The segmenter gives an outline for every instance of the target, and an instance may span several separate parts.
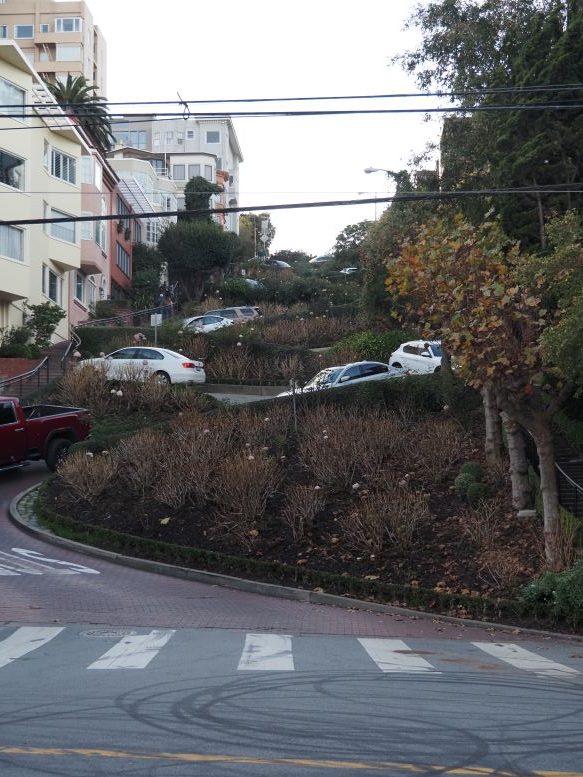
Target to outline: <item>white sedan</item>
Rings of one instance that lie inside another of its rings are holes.
[[[233,325],[234,321],[226,317],[213,314],[206,314],[189,318],[183,321],[183,330],[187,330],[208,333],[224,327]]]
[[[401,344],[391,355],[389,362],[392,367],[401,368],[409,372],[422,374],[440,371],[441,365],[442,351],[440,342],[419,340],[417,341],[411,341]]]
[[[392,368],[385,363],[368,361],[362,361],[345,365],[330,367],[322,370],[300,389],[296,389],[296,393],[305,393],[340,387],[357,383],[381,380],[403,376],[402,370]],[[291,395],[291,390],[278,394],[279,397]]]
[[[206,377],[203,361],[191,359],[181,354],[165,348],[140,346],[122,348],[103,357],[81,360],[79,367],[89,366],[103,371],[105,377],[109,380],[134,380],[143,381],[153,375],[160,383],[205,383]]]

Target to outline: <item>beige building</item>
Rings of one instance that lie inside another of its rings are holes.
[[[89,152],[72,121],[66,118],[18,46],[12,41],[0,40],[0,210],[2,221],[0,225],[0,328],[23,326],[25,303],[34,304],[51,301],[67,311],[69,304],[69,288],[67,273],[81,268],[81,238],[79,225],[75,223],[14,225],[10,221],[67,216],[76,217],[82,215],[80,156]],[[55,339],[68,337],[68,322],[65,318],[58,327]],[[45,104],[38,112],[24,107],[35,103]],[[22,105],[22,109],[11,107],[15,105]]]
[[[101,96],[106,94],[106,45],[99,29],[94,23],[92,15],[86,3],[66,0],[0,0],[0,39],[16,41],[35,70],[46,80],[64,79],[69,72],[74,76],[84,75],[90,84],[96,85]]]

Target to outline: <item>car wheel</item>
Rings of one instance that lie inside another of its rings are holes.
[[[402,368],[402,367],[401,363],[397,362],[394,362],[394,363],[389,366],[391,366],[395,368]]]
[[[72,443],[70,440],[61,438],[50,441],[45,458],[45,462],[49,470],[55,471],[59,465],[63,462],[67,455]]]
[[[171,382],[170,376],[165,372],[160,371],[155,373],[155,377],[158,383],[163,384],[170,384]]]
[[[434,373],[436,373],[440,372],[440,366],[436,366],[435,371],[434,369]]]

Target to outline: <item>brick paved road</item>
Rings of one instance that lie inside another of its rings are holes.
[[[47,544],[25,533],[11,523],[8,516],[8,505],[15,495],[46,476],[44,465],[35,464],[26,470],[0,475],[0,623],[47,624],[56,623],[104,624],[114,626],[193,627],[283,631],[295,634],[342,634],[362,636],[428,637],[450,639],[502,640],[502,633],[431,619],[419,618],[402,613],[378,614],[284,600],[164,576],[132,569]],[[36,552],[51,560],[42,566],[31,564],[28,572],[6,572],[12,561],[19,568],[26,568],[26,562],[14,562],[14,556],[23,557],[12,548]],[[99,574],[79,572],[54,562],[84,565]],[[4,574],[1,567],[4,558]]]

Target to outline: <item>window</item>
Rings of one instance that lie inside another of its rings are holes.
[[[181,180],[181,181],[185,180],[185,167],[184,163],[179,165],[173,165],[173,179],[176,180]]]
[[[153,146],[160,146],[160,132],[154,132],[153,135]]]
[[[213,144],[220,143],[220,132],[218,131],[207,131],[206,134],[206,142],[209,144]]]
[[[192,130],[187,130],[186,134],[186,138],[190,140],[190,139],[194,139],[194,131]]]
[[[4,401],[0,403],[0,426],[11,424],[17,422],[14,403],[10,401]]]
[[[56,177],[73,184],[76,184],[76,159],[54,149],[51,150],[51,174]]]
[[[134,224],[134,238],[136,243],[141,243],[142,241],[142,230],[141,223],[137,221]]]
[[[41,23],[43,24],[40,24],[40,33],[49,33],[49,24],[45,23]]]
[[[105,252],[107,243],[107,226],[108,222],[104,220],[99,220],[95,222],[95,241],[104,253]],[[102,197],[101,208],[101,215],[107,215],[107,203],[105,197]]]
[[[0,25],[0,39],[6,39],[8,36],[8,30],[7,25]]]
[[[222,170],[223,168],[222,158],[221,157],[217,157],[216,162],[216,166],[217,170]]]
[[[90,277],[88,280],[87,289],[87,304],[89,308],[94,308],[97,296],[96,291],[96,285],[94,280]]]
[[[196,177],[201,175],[201,165],[199,164],[190,164],[192,165],[188,165],[188,175],[189,179]]]
[[[55,19],[55,32],[80,32],[82,28],[82,18],[78,17],[63,17]]]
[[[81,224],[81,240],[92,240],[93,225],[92,221],[82,221]],[[88,217],[94,215],[89,212],[82,212],[82,216]]]
[[[212,181],[213,177],[212,165],[205,165],[204,168],[204,176],[207,180]]]
[[[4,184],[13,188],[20,190],[24,190],[24,160],[0,149],[0,183]]]
[[[43,166],[47,171],[49,167],[50,151],[50,146],[46,138],[43,142]]]
[[[118,243],[116,245],[116,264],[121,271],[127,276],[130,277],[130,256],[128,252]]]
[[[81,159],[81,183],[88,184],[93,184],[93,160],[91,156],[83,156]]]
[[[81,61],[81,49],[80,45],[56,44],[56,61],[71,62]]]
[[[176,134],[176,140],[179,145],[184,143],[184,132],[180,131],[179,130]]]
[[[149,360],[163,360],[164,356],[156,350],[143,348],[138,350],[138,358]]]
[[[165,133],[165,140],[166,144],[171,144],[173,143],[174,133],[171,131],[169,131]]]
[[[4,79],[0,77],[0,114],[5,113],[15,115],[19,118],[24,118],[25,91],[16,86]],[[18,108],[10,107],[15,105],[22,106],[22,111]]]
[[[23,238],[24,234],[23,230],[10,226],[0,224],[0,255],[19,261],[23,261]]]
[[[74,289],[75,299],[81,302],[84,302],[84,277],[81,273],[77,272],[75,274],[75,291]]]
[[[366,363],[361,366],[361,377],[365,377],[388,372],[388,366],[383,364],[370,363]]]
[[[17,39],[28,39],[33,38],[34,30],[34,25],[15,25],[14,29],[16,34],[13,36]]]
[[[71,243],[76,243],[76,226],[75,222],[65,222],[63,223],[54,223],[50,224],[50,233],[52,237]],[[69,214],[63,212],[51,207],[50,218],[70,218]]]
[[[42,266],[42,293],[57,304],[60,304],[62,296],[62,279],[58,275],[45,265]]]

